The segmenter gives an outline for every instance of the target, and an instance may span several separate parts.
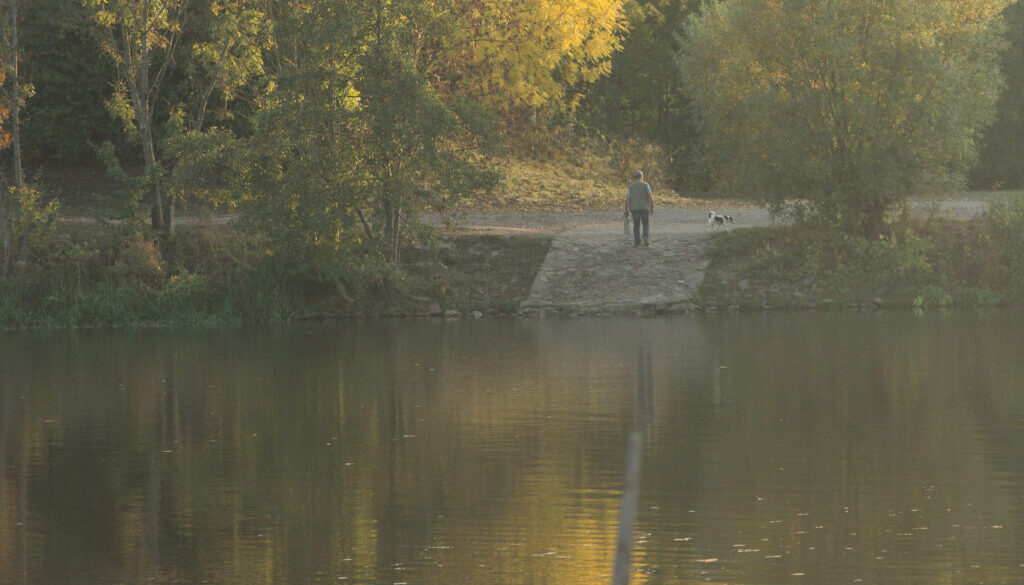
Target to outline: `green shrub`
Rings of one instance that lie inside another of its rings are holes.
[[[979,222],[974,250],[974,261],[980,265],[980,281],[994,289],[1006,291],[1017,298],[1024,298],[1024,196],[994,201]]]
[[[51,240],[55,230],[59,208],[59,203],[55,200],[44,202],[42,193],[36,188],[28,185],[20,187],[10,187],[6,194],[0,194],[0,209],[4,212],[0,217],[0,233],[5,236],[0,243],[0,275],[8,275],[13,269],[22,270],[27,263],[32,262],[39,251]]]
[[[914,298],[913,305],[914,308],[942,308],[952,306],[954,303],[952,296],[941,287],[934,285],[929,285]]]
[[[820,222],[803,222],[788,226],[733,231],[716,237],[709,253],[711,261],[703,292],[704,297],[722,302],[743,302],[772,291],[771,297],[780,299],[779,305],[811,298],[862,302],[879,296],[889,304],[905,304],[920,307],[945,307],[956,304],[991,306],[1024,300],[1024,201],[1017,199],[996,202],[983,218],[967,221],[951,219],[916,219],[905,217],[891,224],[891,233],[869,239]]]

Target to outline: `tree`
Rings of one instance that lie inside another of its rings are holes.
[[[19,54],[18,39],[18,0],[8,0],[2,53],[6,59],[4,71],[0,73],[0,83],[5,85],[6,104],[0,108],[0,118],[9,122],[10,129],[5,129],[0,136],[0,148],[12,147],[12,189],[0,188],[0,274],[6,275],[9,269],[14,211],[15,198],[10,197],[23,187],[23,178],[20,143],[19,110],[21,106],[21,94],[19,86],[18,65]]]
[[[15,188],[20,188],[24,186],[24,180],[20,131],[20,110],[23,104],[23,94],[19,72],[20,49],[18,32],[19,18],[18,14],[19,0],[7,0],[9,18],[5,41],[8,58],[7,70],[9,83],[8,95],[10,116],[12,159],[12,182]]]
[[[10,242],[11,238],[9,221],[11,203],[6,188],[0,187],[0,275],[6,276],[9,267],[10,253]],[[0,135],[0,149],[11,144],[12,132],[5,129]],[[17,54],[11,48],[12,43],[4,43],[2,55],[8,56],[16,62]],[[11,108],[0,106],[0,122],[10,119]],[[11,17],[8,26],[16,22],[17,9],[13,1],[10,5]],[[0,70],[0,83],[4,83],[7,79],[7,66]],[[17,169],[15,175],[15,181],[19,180]]]
[[[975,159],[978,134],[991,122],[1001,82],[997,59],[1001,43],[999,14],[1009,0],[788,0],[735,0],[710,2],[687,25],[679,63],[701,127],[703,145],[719,189],[752,194],[781,208],[794,208],[786,202],[800,199],[821,217],[865,234],[879,233],[890,207],[912,193],[957,189]]]
[[[22,135],[25,159],[29,162],[57,161],[63,165],[94,161],[92,145],[123,140],[122,126],[113,120],[104,105],[117,78],[117,72],[113,62],[105,58],[88,9],[82,3],[63,0],[22,0],[19,10],[23,25],[19,31],[19,44],[23,55],[19,75],[33,86],[33,98],[25,104]]]
[[[123,122],[128,133],[138,138],[141,148],[144,174],[147,179],[150,196],[152,228],[168,234],[173,230],[173,206],[165,198],[160,181],[162,171],[155,147],[154,122],[163,82],[173,62],[175,49],[182,32],[182,24],[189,0],[83,0],[86,6],[91,9],[95,23],[102,34],[103,49],[116,65],[120,77],[108,105],[112,113]]]
[[[975,187],[986,189],[1009,188],[1024,189],[1024,3],[1017,2],[1005,9],[1004,16],[1007,26],[1008,45],[1001,55],[1001,67],[1007,83],[996,108],[996,121],[983,137],[979,164],[972,173],[971,182]]]
[[[609,71],[611,54],[619,45],[619,34],[623,27],[622,0],[587,0],[572,2],[553,0],[433,0],[420,3],[420,11],[433,17],[412,25],[423,32],[411,47],[415,51],[421,71],[445,93],[463,93],[485,102],[495,111],[504,113],[525,109],[533,110],[545,106],[574,108],[582,94],[569,95],[569,90],[581,83],[591,83]]]
[[[199,131],[203,129],[210,101],[216,90],[220,92],[225,103],[232,101],[249,80],[264,75],[264,55],[272,49],[269,18],[263,9],[264,2],[260,0],[212,0],[208,8],[200,11],[205,17],[200,36],[191,46],[191,57],[188,68],[188,76],[192,87],[190,125],[192,130]]]
[[[469,194],[493,182],[493,175],[479,172],[466,156],[464,146],[474,143],[472,133],[466,132],[465,117],[440,98],[417,67],[412,39],[416,33],[406,24],[430,18],[421,3],[413,1],[403,2],[376,0],[372,5],[367,24],[368,49],[360,58],[361,74],[356,82],[367,121],[366,154],[368,187],[377,195],[374,207],[375,234],[388,262],[396,267],[399,263],[404,224],[414,224],[419,212],[432,199],[438,200],[447,195]],[[471,107],[460,113],[473,117]]]
[[[666,55],[675,55],[679,50],[678,31],[692,10],[692,0],[635,0],[627,4],[628,33],[624,37],[621,50],[613,54],[609,74],[597,81],[584,98],[582,106],[589,120],[601,130],[624,136],[642,137],[666,145],[674,145],[687,130],[684,95],[682,89],[682,73],[678,68],[666,63]]]
[[[493,176],[481,170],[479,132],[473,132],[474,108],[443,101],[417,68],[413,48],[413,23],[421,24],[430,16],[417,1],[342,3],[326,1],[307,2],[301,11],[276,15],[272,84],[260,98],[251,136],[242,139],[234,156],[229,147],[222,150],[231,167],[229,174],[246,220],[273,243],[274,253],[284,266],[323,282],[334,282],[345,289],[372,280],[382,281],[399,270],[401,247],[415,231],[419,213],[428,206],[440,206],[450,197],[469,195],[493,182]]]

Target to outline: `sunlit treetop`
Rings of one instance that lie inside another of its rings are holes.
[[[593,81],[610,71],[610,56],[619,46],[619,35],[624,27],[623,0],[437,0],[434,4],[445,32],[440,39],[430,67],[431,73],[455,91],[481,98],[497,110],[506,110],[519,106],[544,106],[562,101],[572,86]],[[567,99],[566,107],[574,107],[576,99]]]

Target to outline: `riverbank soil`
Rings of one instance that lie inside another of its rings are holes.
[[[404,274],[387,295],[359,302],[359,313],[413,316],[473,315],[478,316],[516,313],[521,301],[526,298],[550,247],[552,234],[538,233],[488,234],[467,233],[442,235],[437,239],[436,246],[411,249],[406,252]]]

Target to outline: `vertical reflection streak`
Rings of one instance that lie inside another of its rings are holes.
[[[629,435],[626,454],[626,467],[623,492],[621,500],[615,562],[612,579],[612,585],[627,585],[629,581],[632,554],[633,532],[638,510],[643,439],[650,441],[651,424],[654,418],[653,405],[654,390],[652,357],[650,348],[646,338],[637,346],[636,369],[636,390],[634,398],[634,415],[633,428]]]

